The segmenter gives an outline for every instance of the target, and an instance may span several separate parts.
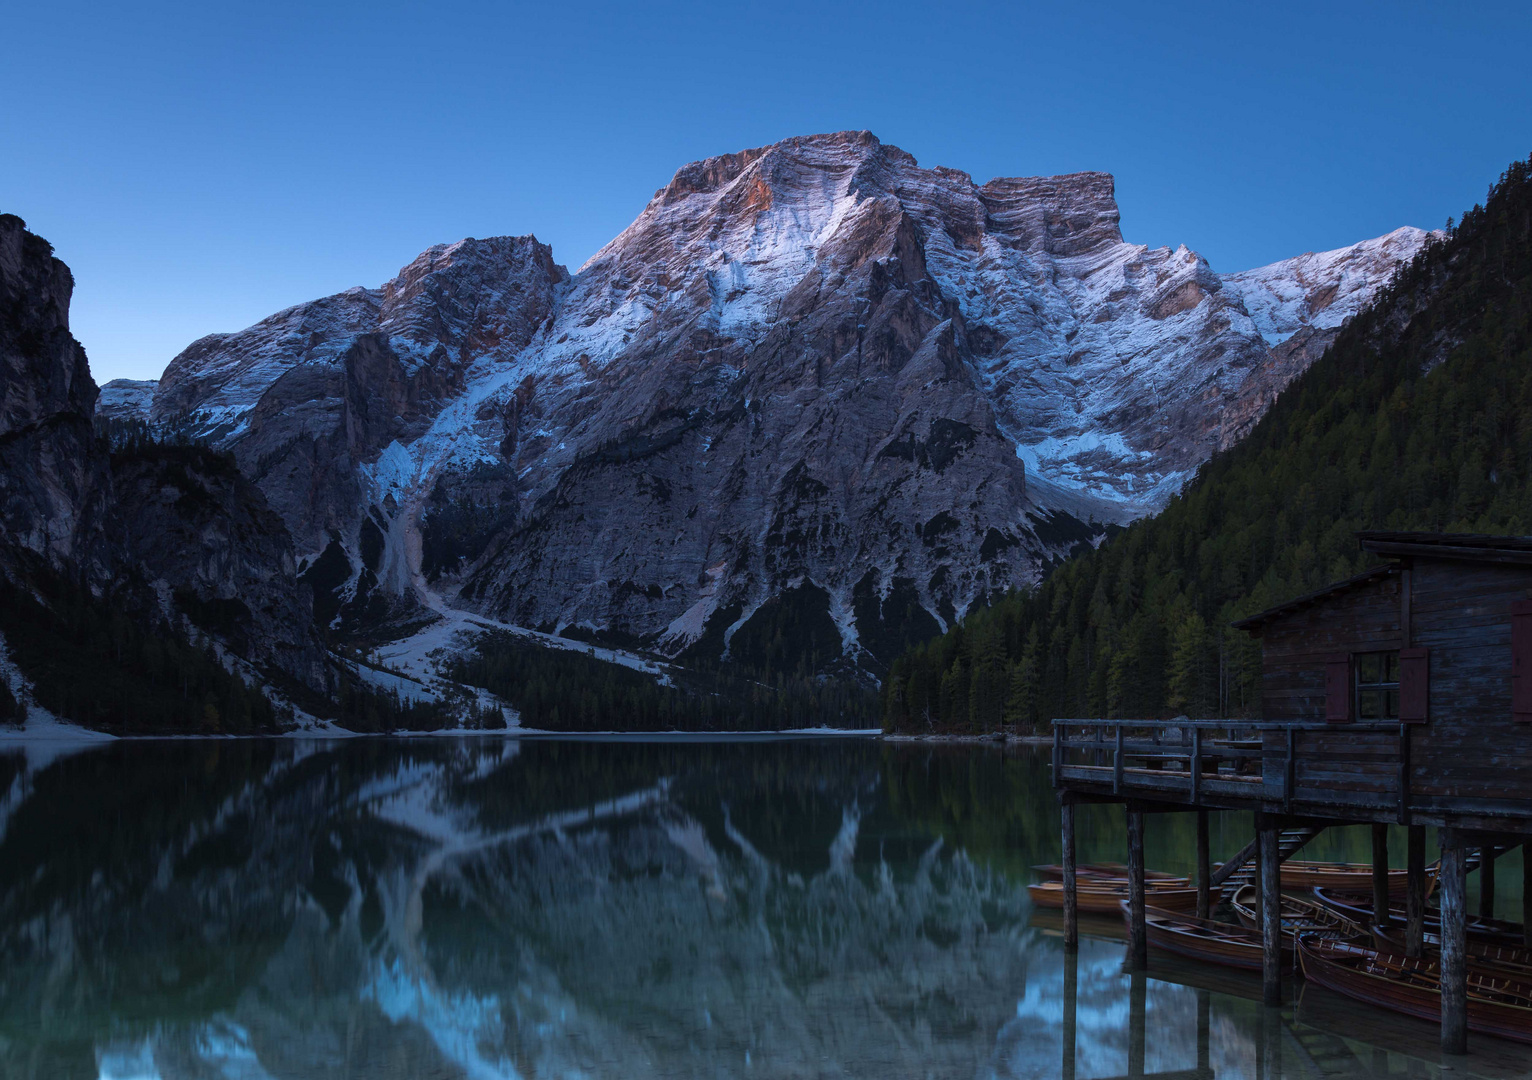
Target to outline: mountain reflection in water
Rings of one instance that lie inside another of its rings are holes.
[[[1058,817],[1043,755],[835,739],[752,742],[364,741],[131,742],[40,757],[0,749],[0,1077],[163,1078],[928,1077],[1435,1075],[1434,1028],[1367,1012],[1375,1044],[1359,1043],[1340,998],[1268,1012],[1246,999],[1246,981],[1155,961],[1149,976],[1126,976],[1111,922],[1068,960],[1047,914],[1031,911],[1026,866],[1056,858]],[[1192,823],[1176,814],[1154,824],[1150,861],[1184,870]],[[1084,859],[1121,857],[1119,816],[1083,813]],[[1504,1062],[1469,1060],[1494,1076],[1521,1075],[1514,1049]],[[1242,844],[1244,829],[1231,817],[1225,849]]]

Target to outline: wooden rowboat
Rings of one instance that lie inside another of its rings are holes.
[[[1352,893],[1372,892],[1372,868],[1370,864],[1288,860],[1280,864],[1280,885],[1285,889],[1325,888]],[[1390,895],[1404,896],[1407,891],[1407,871],[1402,869],[1388,871],[1388,887]],[[1429,885],[1435,885],[1432,878]]]
[[[1079,911],[1100,914],[1117,915],[1120,903],[1128,898],[1127,883],[1100,879],[1095,880],[1077,879],[1077,902]],[[1195,910],[1197,892],[1195,888],[1153,885],[1146,883],[1146,903],[1172,911]],[[1064,896],[1062,882],[1046,881],[1028,886],[1028,891],[1034,903],[1041,907],[1062,908]]]
[[[1321,904],[1363,926],[1371,925],[1374,920],[1370,892],[1365,895],[1316,887],[1313,894]],[[1470,915],[1467,919],[1468,937],[1482,941],[1513,946],[1524,945],[1522,924],[1493,919],[1485,919]],[[1425,931],[1429,935],[1440,934],[1440,916],[1428,909],[1424,922]],[[1408,914],[1403,903],[1391,903],[1389,909],[1392,920],[1403,925]]]
[[[1189,958],[1245,970],[1260,971],[1263,964],[1263,947],[1261,935],[1240,925],[1199,918],[1146,905],[1145,914],[1146,937],[1151,946]],[[1284,938],[1283,949],[1284,967],[1292,961],[1291,942]],[[1128,904],[1125,900],[1120,905],[1125,922],[1130,918]]]
[[[1087,878],[1112,880],[1124,882],[1128,881],[1128,868],[1125,864],[1109,862],[1101,862],[1079,865],[1076,869],[1077,880]],[[1145,869],[1144,876],[1146,882],[1154,881],[1183,886],[1191,884],[1189,878],[1158,871]],[[1063,881],[1063,867],[1058,864],[1044,864],[1031,867],[1043,880]]]
[[[1291,949],[1294,936],[1300,933],[1314,932],[1329,936],[1346,938],[1367,936],[1361,925],[1318,903],[1301,897],[1283,894],[1281,898],[1280,925],[1285,948]],[[1239,887],[1230,901],[1242,925],[1252,930],[1260,930],[1256,915],[1257,889],[1249,884]]]
[[[1354,999],[1439,1023],[1441,1007],[1440,976],[1436,962],[1426,959],[1415,959],[1309,934],[1297,938],[1297,951],[1305,977],[1311,982]],[[1470,968],[1467,977],[1467,1022],[1469,1030],[1532,1044],[1532,982],[1514,980],[1493,972]]]
[[[1532,982],[1532,949],[1520,945],[1502,944],[1470,936],[1466,948],[1469,966],[1473,968],[1496,971],[1512,978],[1520,978]],[[1401,955],[1406,953],[1405,933],[1402,926],[1394,925],[1387,928],[1373,926],[1372,935],[1380,951]],[[1428,933],[1423,936],[1428,955],[1434,959],[1439,955],[1439,934]]]

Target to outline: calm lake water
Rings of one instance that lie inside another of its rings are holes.
[[[832,739],[754,741],[402,740],[128,742],[66,753],[38,744],[0,749],[0,1078],[385,1078],[1058,1077],[1065,1071],[1064,1030],[1073,1022],[1075,1077],[1532,1076],[1527,1049],[1476,1037],[1473,1056],[1440,1073],[1436,1029],[1305,987],[1281,1011],[1261,1008],[1256,978],[1152,956],[1148,975],[1127,976],[1119,926],[1092,925],[1076,959],[1065,958],[1055,916],[1033,910],[1025,889],[1030,864],[1057,861],[1058,819],[1044,753]],[[1150,819],[1149,865],[1190,871],[1194,822],[1188,814]],[[1082,817],[1083,860],[1123,858],[1122,814],[1100,807]],[[1311,857],[1367,858],[1366,834],[1348,830],[1322,836]],[[1231,853],[1247,840],[1249,823],[1232,814],[1214,823],[1215,849]]]

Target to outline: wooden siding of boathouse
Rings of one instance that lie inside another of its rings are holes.
[[[1361,534],[1362,548],[1399,561],[1239,623],[1262,639],[1262,719],[1273,723],[1333,723],[1333,730],[1307,735],[1296,765],[1295,795],[1330,787],[1401,799],[1400,823],[1418,822],[1495,830],[1517,821],[1532,828],[1532,724],[1515,719],[1512,708],[1513,610],[1532,596],[1532,542],[1522,547],[1472,545],[1492,538],[1461,538],[1458,545],[1417,539],[1413,534]],[[1326,667],[1344,656],[1387,650],[1417,653],[1404,661],[1421,664],[1425,678],[1424,718],[1401,715],[1401,747],[1384,749],[1379,740],[1359,737],[1327,716]],[[1273,745],[1264,768],[1281,769],[1280,748]],[[1282,733],[1268,732],[1266,739],[1274,744]]]

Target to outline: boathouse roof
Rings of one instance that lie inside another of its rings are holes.
[[[1532,564],[1532,537],[1500,535],[1373,531],[1363,531],[1355,534],[1362,549],[1388,557],[1426,556],[1435,558],[1508,563]]]
[[[1232,623],[1236,629],[1253,630],[1271,620],[1325,600],[1333,596],[1399,572],[1396,564],[1384,564],[1367,570],[1362,573],[1300,596],[1286,602]]]
[[[1355,534],[1361,549],[1390,559],[1402,559],[1421,556],[1440,559],[1522,564],[1532,564],[1532,537],[1500,535],[1381,531],[1362,531]],[[1286,615],[1397,572],[1399,568],[1397,562],[1381,565],[1232,623],[1236,629],[1254,630],[1277,617]]]

